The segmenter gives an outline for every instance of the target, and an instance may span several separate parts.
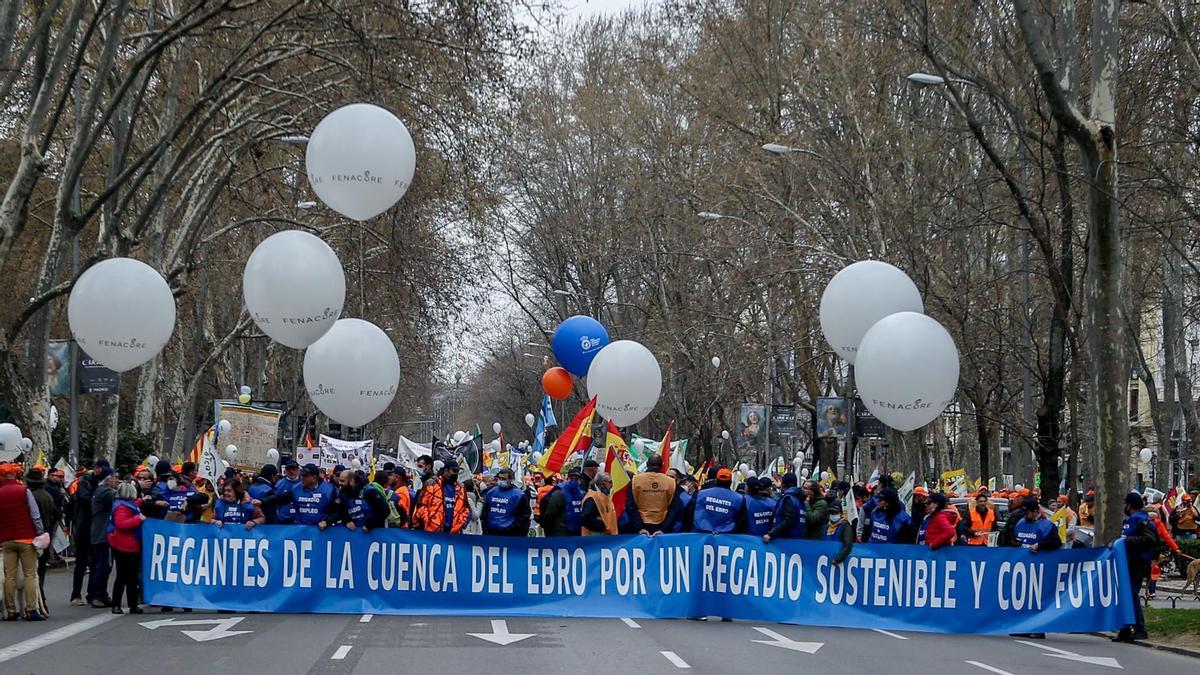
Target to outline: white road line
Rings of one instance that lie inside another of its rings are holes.
[[[997,675],[1013,675],[1012,673],[977,661],[972,661],[968,660],[966,663],[996,674]]]
[[[360,617],[359,623],[368,623],[373,619],[373,614],[365,614]]]
[[[352,647],[351,645],[341,645],[334,653],[331,658],[331,660],[344,660],[347,654],[351,651]]]
[[[622,622],[630,628],[637,629],[641,628],[637,622],[630,618],[621,618]]]
[[[41,648],[48,646],[116,619],[121,615],[106,613],[66,625],[16,644],[0,649],[0,663],[14,659]]]
[[[886,630],[880,629],[872,629],[876,632],[896,639],[903,640],[908,640],[909,638]]]
[[[690,669],[691,667],[680,657],[674,651],[661,651],[660,653],[679,669]]]

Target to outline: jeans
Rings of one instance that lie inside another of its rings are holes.
[[[1141,600],[1141,591],[1143,583],[1147,580],[1150,570],[1148,561],[1138,560],[1131,560],[1129,564],[1135,618],[1135,622],[1130,627],[1135,634],[1144,634],[1146,631],[1143,607]]]
[[[88,582],[87,601],[104,600],[107,594],[108,579],[110,571],[110,558],[109,554],[110,548],[108,544],[92,544],[91,549],[90,563],[91,571]]]
[[[114,583],[112,595],[113,607],[120,607],[122,591],[126,594],[128,607],[132,609],[138,607],[138,594],[140,578],[140,553],[127,553],[113,550],[113,556],[115,560],[116,576]]]
[[[1179,531],[1175,538],[1178,540],[1197,540],[1197,535],[1196,531]]]
[[[16,595],[17,579],[17,569],[19,563],[25,582],[24,589],[25,611],[33,611],[39,609],[39,588],[34,578],[37,572],[37,551],[31,543],[22,543],[10,540],[0,544],[0,548],[3,552],[4,569],[4,600],[8,613],[17,613]]]
[[[74,537],[74,543],[75,561],[74,566],[71,599],[80,598],[83,586],[84,577],[90,568],[91,547],[86,528],[83,532],[85,533],[84,537]]]

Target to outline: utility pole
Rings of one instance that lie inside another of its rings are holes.
[[[70,370],[69,413],[69,455],[68,462],[73,469],[79,466],[80,437],[79,406],[79,350],[76,340],[72,337],[69,347]],[[73,281],[79,275],[79,234],[77,229],[72,238],[71,269],[71,277]],[[77,218],[81,215],[80,173],[76,177],[72,189],[72,218]],[[76,79],[72,89],[73,107],[76,125],[78,125],[81,114],[78,79]]]

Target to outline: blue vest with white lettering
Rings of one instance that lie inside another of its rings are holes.
[[[927,516],[921,520],[918,530],[916,544],[919,545],[925,545],[926,530],[930,522],[931,516]]]
[[[766,534],[773,528],[774,516],[777,506],[777,500],[768,497],[746,496],[745,501],[747,512],[747,529],[746,534],[761,536]]]
[[[348,508],[347,512],[351,520],[357,528],[362,528],[373,514],[372,506],[361,496],[349,500]],[[364,490],[374,488],[366,487]]]
[[[1046,518],[1040,518],[1032,522],[1022,518],[1015,526],[1015,535],[1021,547],[1027,549],[1046,540],[1050,535],[1057,536],[1057,526]]]
[[[827,528],[822,540],[827,541],[842,541],[843,532],[845,528],[850,526],[850,523],[843,521],[837,524],[831,532]]]
[[[796,504],[797,514],[796,520],[792,527],[778,535],[783,538],[790,538],[801,539],[805,537],[807,508],[804,494],[799,487],[792,487],[785,491],[778,501],[774,517],[774,522],[779,523],[781,519],[785,501],[790,500]]]
[[[234,523],[243,524],[254,519],[254,505],[248,502],[234,503],[230,503],[223,499],[217,499],[215,507],[214,518],[224,523],[229,524]]]
[[[712,487],[700,491],[697,495],[693,521],[693,531],[705,533],[730,533],[736,528],[737,515],[745,506],[743,496],[727,488],[721,487]]]
[[[196,493],[196,488],[189,486],[177,485],[176,490],[170,490],[165,482],[161,482],[156,485],[160,495],[168,502],[170,510],[177,511],[185,513],[186,518],[186,522],[195,522],[198,518],[198,514],[193,510],[187,509],[187,498],[191,495]]]
[[[1145,527],[1155,527],[1150,521],[1147,514],[1143,511],[1138,510],[1124,519],[1122,529],[1122,536],[1140,536]],[[1151,549],[1135,554],[1140,558],[1144,560],[1150,560],[1157,556],[1157,551]]]
[[[295,505],[291,503],[286,503],[278,506],[276,513],[276,519],[279,524],[289,524],[294,523]],[[295,490],[302,485],[299,479],[294,481],[281,476],[274,486],[275,494],[280,495],[287,493],[294,493]]]
[[[582,522],[581,509],[583,500],[586,494],[585,490],[574,480],[567,480],[560,484],[565,498],[566,518],[566,527],[569,532],[576,535],[581,534]]]
[[[695,499],[695,495],[684,490],[678,492],[679,504],[678,513],[681,514],[685,513],[693,500]],[[675,518],[669,531],[671,533],[682,533],[684,530],[684,518],[681,516]],[[624,517],[624,512],[621,517]]]
[[[517,509],[525,495],[522,490],[512,486],[506,489],[498,486],[492,488],[486,493],[484,498],[489,508],[487,522],[487,526],[492,529],[506,529],[513,525]]]
[[[871,524],[870,543],[896,543],[901,530],[907,524],[911,524],[911,518],[903,509],[889,519],[880,509],[876,509],[873,514]]]
[[[311,490],[301,484],[293,490],[294,523],[298,525],[315,525],[326,519],[326,513],[334,499],[334,488],[329,482],[320,482],[317,487]]]

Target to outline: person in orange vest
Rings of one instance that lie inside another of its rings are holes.
[[[582,536],[597,535],[614,535],[618,533],[617,524],[617,514],[610,495],[613,483],[610,475],[604,472],[598,472],[592,480],[591,487],[585,496],[582,503],[581,520],[582,527],[581,532]]]
[[[661,455],[655,454],[648,458],[645,471],[634,476],[631,482],[626,507],[629,517],[629,529],[642,534],[655,534],[665,531],[669,531],[679,514],[679,500],[676,494],[675,480],[662,472],[663,462]]]
[[[1079,505],[1078,513],[1080,526],[1090,527],[1094,526],[1095,493],[1094,489],[1089,489]]]
[[[468,505],[467,493],[463,486],[458,484],[459,466],[455,460],[447,460],[444,464],[438,478],[427,484],[418,496],[418,502],[413,515],[413,529],[423,530],[427,532],[440,532],[461,534],[470,519],[470,509]]]
[[[974,504],[968,513],[968,517],[960,521],[963,535],[966,539],[966,544],[974,546],[986,546],[988,542],[988,535],[994,529],[995,519],[995,512],[986,493],[981,492],[976,495]]]

